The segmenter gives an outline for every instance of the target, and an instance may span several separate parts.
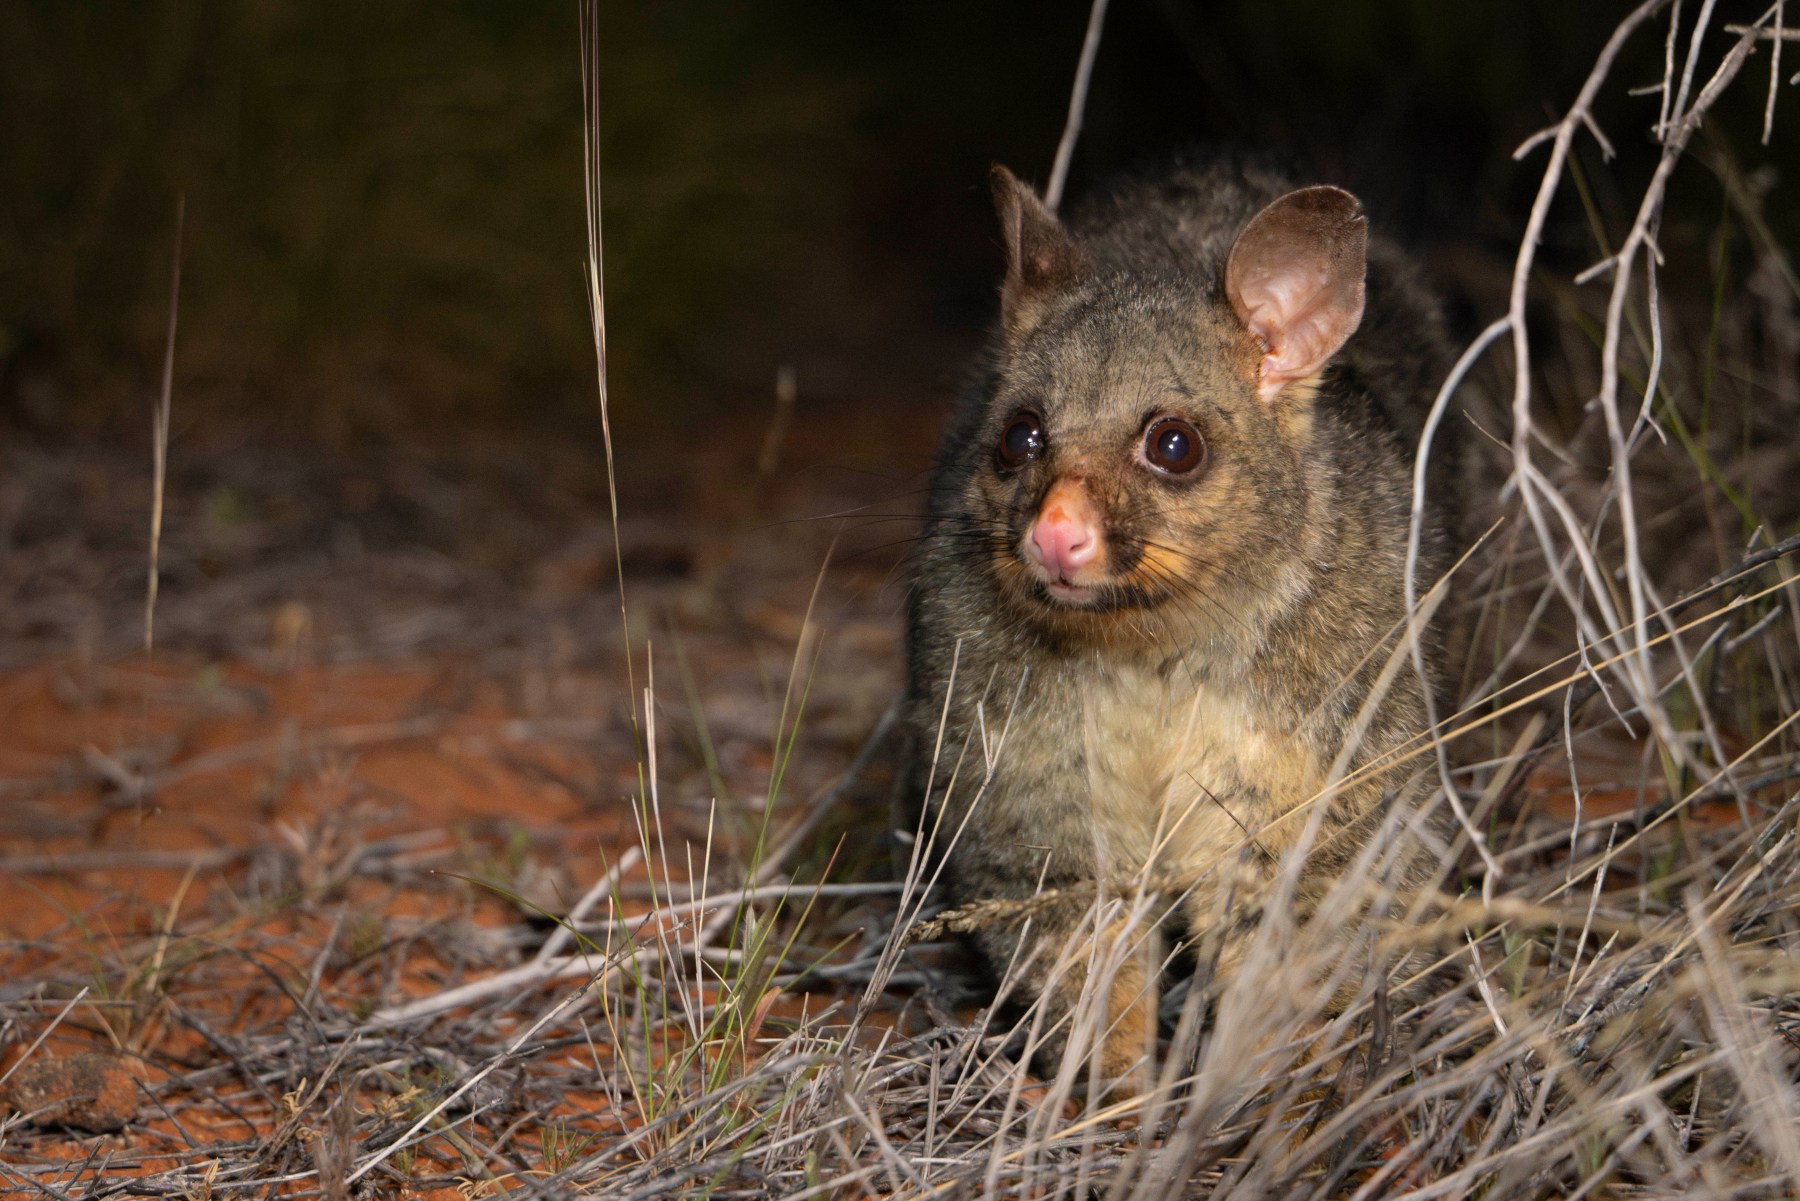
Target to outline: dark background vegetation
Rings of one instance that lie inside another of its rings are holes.
[[[508,430],[529,437],[595,434],[593,366],[585,296],[579,40],[574,2],[261,0],[137,4],[10,0],[0,21],[0,438],[147,437],[160,365],[178,196],[187,202],[176,385],[176,437],[231,436],[327,445]],[[997,256],[984,179],[998,160],[1041,182],[1048,174],[1088,9],[1086,0],[946,4],[672,0],[599,6],[608,311],[616,411],[624,422],[682,420],[767,399],[777,366],[796,368],[803,417],[840,402],[926,407],[947,393],[989,313]],[[1234,4],[1116,0],[1106,31],[1072,188],[1174,145],[1217,138],[1287,145],[1364,195],[1382,226],[1447,262],[1453,313],[1466,327],[1491,316],[1480,279],[1454,269],[1471,254],[1504,263],[1520,229],[1539,163],[1513,164],[1511,149],[1569,100],[1625,5],[1612,3],[1281,0]],[[1709,160],[1796,164],[1796,113],[1778,112],[1776,147],[1756,146],[1761,91],[1743,86],[1700,147]],[[1606,104],[1625,186],[1645,177],[1655,97],[1627,98],[1619,87]],[[1691,170],[1674,198],[1699,245],[1722,228],[1718,182]],[[1572,194],[1564,199],[1547,262],[1576,268],[1593,256],[1594,239]],[[1641,35],[1617,80],[1650,85],[1660,75],[1660,45]],[[1796,181],[1775,176],[1765,209],[1792,242]],[[1597,204],[1617,222],[1607,176],[1595,173]]]

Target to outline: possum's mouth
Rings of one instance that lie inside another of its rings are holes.
[[[1161,603],[1163,596],[1137,584],[1122,582],[1107,582],[1085,585],[1040,579],[1034,581],[1034,598],[1046,608],[1062,612],[1110,613],[1124,610],[1152,608]]]
[[[1043,584],[1044,591],[1049,598],[1060,603],[1086,607],[1100,596],[1100,587],[1070,583],[1062,580],[1053,580]]]

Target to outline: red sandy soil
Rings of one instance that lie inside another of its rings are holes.
[[[343,939],[342,914],[361,912],[399,930],[450,920],[497,926],[518,921],[518,908],[496,893],[469,886],[446,888],[418,868],[519,881],[504,860],[521,855],[545,863],[541,903],[554,908],[568,881],[596,879],[635,837],[625,805],[595,811],[570,784],[594,785],[593,763],[557,746],[515,736],[497,685],[456,685],[443,670],[398,665],[309,667],[279,674],[163,656],[103,666],[54,660],[0,677],[0,779],[38,784],[7,799],[0,927],[12,947],[12,978],[44,971],[83,948],[99,956],[140,941],[176,929],[219,947],[280,947],[268,962],[300,974],[330,941]],[[115,1045],[145,1084],[157,1083],[156,1058],[180,1060],[207,1050],[193,1029],[163,1023],[153,1005],[147,1012],[77,1011],[36,1054],[47,1058]],[[212,962],[207,988],[184,996],[226,1030],[254,1030],[281,1008],[257,964]],[[272,840],[294,853],[293,884],[335,898],[330,912],[309,914],[302,905],[223,903],[252,853]],[[388,860],[415,869],[392,881],[364,873],[332,878],[363,847],[383,840],[403,847]],[[424,943],[406,961],[400,991],[440,988],[447,969]],[[157,1122],[151,1118],[143,1135],[119,1138],[120,1151],[154,1147]],[[195,924],[186,917],[232,911],[237,915]],[[185,1131],[202,1142],[209,1135],[188,1117]]]
[[[197,906],[223,881],[221,869],[271,835],[328,857],[322,841],[408,836],[412,857],[444,857],[478,831],[514,830],[580,880],[602,872],[600,848],[630,833],[622,811],[597,819],[564,780],[592,784],[593,764],[554,746],[509,735],[510,714],[497,686],[471,686],[454,713],[442,710],[447,674],[417,665],[349,665],[270,673],[237,664],[215,666],[166,657],[99,666],[57,660],[0,677],[0,779],[44,781],[40,789],[10,802],[6,822],[14,850],[0,893],[0,929],[16,938],[43,938],[78,916],[101,929],[164,909],[179,892]],[[162,782],[147,796],[135,795],[146,747],[164,762],[147,773]],[[90,769],[77,776],[61,768],[73,763]]]
[[[869,505],[901,513],[930,429],[852,435],[889,458],[880,475],[817,477],[806,455],[843,452],[796,430],[791,465],[745,509],[755,454],[767,416],[761,407],[738,437],[724,422],[692,489],[628,482],[622,540],[634,637],[627,665],[602,477],[590,454],[490,467],[485,485],[459,465],[305,466],[262,483],[263,467],[222,455],[172,492],[156,653],[121,652],[142,601],[142,524],[116,512],[143,468],[137,460],[21,459],[23,551],[0,565],[0,592],[17,602],[0,619],[0,966],[0,1070],[102,1052],[139,1094],[124,1131],[95,1134],[78,1123],[0,1126],[0,1164],[68,1164],[60,1187],[206,1162],[199,1148],[252,1145],[322,1118],[246,1087],[216,1040],[268,1037],[316,1006],[347,1017],[498,972],[530,955],[549,923],[638,844],[639,746],[655,745],[663,830],[657,876],[680,890],[711,849],[710,882],[728,884],[758,826],[797,645],[805,708],[771,823],[777,829],[840,773],[898,686],[898,590],[891,583],[904,526],[788,520]],[[536,1151],[545,1128],[566,1121],[576,1136],[620,1128],[605,1098],[564,1080],[514,1130],[474,1132]],[[786,870],[796,881],[869,868],[880,824],[833,814]],[[356,1101],[363,1126],[386,1105],[410,1120],[405,1077],[367,1082]],[[470,1170],[438,1142],[404,1174],[435,1188]],[[618,882],[627,915],[651,905],[643,868]],[[819,998],[781,997],[764,1015],[777,1023],[819,1009]],[[383,1187],[412,1196],[453,1196],[388,1176]],[[65,517],[54,498],[71,495],[94,511]],[[815,584],[835,536],[835,562],[815,600]],[[43,1097],[12,1084],[14,1109]],[[7,1169],[0,1192],[28,1179]],[[458,517],[436,526],[430,504]]]
[[[340,1010],[429,994],[480,973],[463,952],[441,955],[433,928],[514,930],[536,910],[559,913],[639,840],[629,797],[638,785],[629,759],[600,765],[571,739],[548,739],[512,706],[500,682],[463,679],[453,666],[362,664],[273,671],[162,654],[103,666],[60,658],[0,676],[0,780],[6,781],[0,878],[0,923],[13,979],[66,974],[82,958],[144,966],[139,981],[99,972],[91,998],[113,993],[103,1005],[79,1005],[34,1055],[34,1064],[95,1051],[119,1051],[118,1069],[152,1089],[214,1053],[204,1036],[160,1002],[167,995],[215,1031],[249,1034],[278,1028],[293,1010],[272,979],[303,992],[310,978]],[[157,1151],[183,1143],[266,1137],[281,1114],[240,1100],[246,1119],[202,1106],[173,1120],[142,1104],[127,1131],[98,1139],[139,1173],[177,1166]],[[52,1128],[0,1152],[78,1162],[95,1149],[95,1135]],[[573,1091],[539,1119],[574,1121],[588,1135],[619,1128],[603,1097]],[[244,880],[273,848],[287,864],[281,895],[259,895]],[[676,845],[703,852],[706,840],[690,806],[669,804]],[[646,906],[640,871],[621,880],[632,911]],[[423,1179],[458,1166],[426,1157],[409,1170]],[[18,1060],[34,1029],[8,1047],[0,1071]],[[740,768],[768,770],[767,754],[740,756]],[[773,1016],[798,1016],[805,1002],[789,997]],[[675,851],[667,868],[678,884],[688,859]],[[376,956],[376,946],[399,942],[402,955]]]

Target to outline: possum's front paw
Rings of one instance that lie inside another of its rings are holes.
[[[1103,969],[1108,975],[1095,981],[1091,994],[1083,998],[1086,972],[1072,972],[1058,987],[1058,1005],[1075,1018],[1071,1040],[1080,1044],[1069,1049],[1087,1054],[1086,1068],[1105,1085],[1107,1095],[1115,1100],[1141,1095],[1153,1087],[1158,1015],[1154,975],[1147,968],[1143,934],[1123,921],[1103,932],[1103,940],[1133,940],[1137,943],[1123,960],[1114,960]]]
[[[1107,1089],[1107,1095],[1116,1100],[1140,1096],[1153,1088],[1157,1023],[1157,1008],[1153,990],[1147,987],[1143,973],[1132,964],[1116,976],[1108,993],[1107,1019],[1110,1023],[1095,1057],[1095,1065]]]

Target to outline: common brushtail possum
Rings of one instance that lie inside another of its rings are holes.
[[[956,903],[1123,889],[1148,877],[1180,899],[1173,922],[1187,938],[1214,937],[1211,972],[1230,973],[1278,865],[1323,807],[1302,867],[1302,898],[1340,876],[1398,803],[1417,804],[1426,790],[1416,765],[1374,771],[1426,728],[1425,683],[1409,665],[1376,687],[1407,622],[1404,586],[1416,441],[1448,361],[1440,316],[1402,255],[1369,236],[1361,203],[1335,186],[1301,187],[1245,159],[1214,159],[1127,181],[1061,220],[1004,167],[992,179],[1007,255],[999,319],[979,376],[946,430],[910,584],[904,800],[932,832]],[[1065,1013],[1083,972],[1049,970],[1058,940],[1131,937],[1139,931],[1088,924],[1085,903],[1032,907],[1030,921],[982,922],[971,933],[996,972],[1036,949],[1023,982]],[[1107,1027],[1092,1067],[1127,1089],[1155,1044],[1154,967],[1134,959],[1110,982]],[[1395,879],[1415,885],[1435,863],[1415,821]],[[1428,528],[1423,588],[1440,538]]]

